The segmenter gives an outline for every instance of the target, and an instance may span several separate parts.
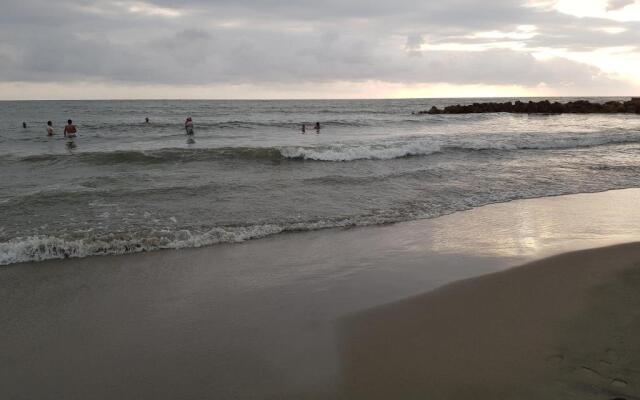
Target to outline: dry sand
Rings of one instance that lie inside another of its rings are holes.
[[[430,293],[361,313],[347,319],[344,328],[343,357],[343,388],[348,399],[634,399],[640,398],[640,244],[629,244],[564,254],[513,269],[455,283]]]

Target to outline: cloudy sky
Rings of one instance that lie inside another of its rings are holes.
[[[111,98],[370,98],[538,95],[640,95],[640,0],[282,0],[0,0],[0,99]]]

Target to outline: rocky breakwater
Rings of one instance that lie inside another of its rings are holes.
[[[499,103],[500,102],[475,103],[468,105],[455,105],[447,106],[441,109],[434,106],[430,109],[426,111],[421,111],[417,114],[458,114],[481,113],[496,113],[500,112],[511,113],[532,113],[549,114],[574,113],[584,114],[591,113],[633,113],[640,114],[640,97],[635,97],[628,101],[610,101],[603,103],[593,103],[586,100],[571,101],[566,103],[552,102],[548,100],[523,102],[519,101]]]

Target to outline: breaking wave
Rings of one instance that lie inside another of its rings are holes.
[[[156,150],[138,151],[88,152],[72,155],[46,154],[23,157],[18,160],[26,162],[55,162],[72,159],[76,161],[93,164],[136,163],[148,164],[153,163],[206,161],[220,159],[238,159],[271,161],[294,160],[327,161],[341,162],[361,160],[386,160],[416,156],[426,156],[437,153],[460,151],[478,151],[495,150],[499,151],[568,149],[608,145],[640,143],[640,131],[627,131],[618,133],[544,135],[470,135],[463,138],[429,137],[408,138],[377,143],[339,143],[328,145],[264,147],[233,147],[194,149],[168,148]]]
[[[187,229],[171,230],[146,231],[135,233],[111,233],[99,235],[84,235],[78,238],[42,235],[16,238],[0,243],[0,265],[5,265],[23,262],[70,258],[79,258],[100,255],[119,255],[166,249],[196,248],[223,243],[237,243],[269,236],[284,232],[293,232],[355,226],[365,226],[395,222],[399,219],[390,216],[373,216],[356,219],[321,220],[313,222],[304,222],[284,224],[268,224],[234,227],[215,227],[202,232],[191,231]]]
[[[234,243],[262,237],[281,232],[283,230],[273,224],[253,227],[230,229],[218,228],[199,234],[184,230],[173,232],[167,231],[151,232],[139,235],[133,234],[107,234],[95,237],[85,237],[76,239],[52,236],[34,236],[23,238],[16,238],[0,244],[0,265],[31,261],[41,261],[49,259],[76,258],[97,255],[117,255],[164,249],[176,249],[192,247],[200,247],[220,243]]]
[[[385,160],[413,156],[422,156],[440,152],[442,148],[438,144],[427,142],[412,142],[387,145],[350,145],[319,147],[293,147],[280,149],[280,153],[284,158],[323,161],[348,161],[363,160],[367,159],[372,160]]]
[[[414,156],[426,156],[437,153],[461,151],[485,151],[489,150],[506,151],[529,150],[556,150],[619,144],[640,143],[640,132],[625,132],[614,134],[595,134],[552,136],[529,136],[521,135],[504,138],[498,135],[489,136],[467,137],[461,140],[439,139],[435,138],[427,139],[419,138],[408,140],[375,144],[344,144],[329,146],[303,147],[286,147],[279,150],[281,156],[285,158],[324,161],[386,160]]]
[[[445,203],[430,209],[421,208],[388,210],[384,212],[343,218],[332,218],[303,222],[277,223],[242,226],[225,226],[208,228],[204,230],[172,229],[153,230],[149,229],[131,233],[111,233],[89,234],[85,231],[80,236],[68,235],[61,233],[57,236],[41,235],[14,238],[0,243],[0,265],[56,259],[75,258],[106,255],[120,255],[167,249],[197,248],[224,243],[239,243],[254,239],[258,239],[286,232],[300,232],[334,228],[361,227],[432,218],[489,204],[498,203],[521,199],[563,195],[581,192],[587,193],[630,187],[623,185],[610,185],[610,187],[601,187],[585,190],[556,189],[549,191],[526,190],[516,194],[506,195],[502,193],[485,198],[480,197],[451,199]]]

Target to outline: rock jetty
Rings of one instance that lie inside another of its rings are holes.
[[[576,113],[580,114],[597,113],[633,113],[640,114],[640,97],[635,97],[628,101],[610,101],[603,103],[592,103],[586,100],[571,101],[566,103],[552,102],[548,100],[523,102],[519,101],[499,103],[500,102],[475,103],[468,105],[455,105],[447,106],[440,110],[434,106],[430,109],[426,111],[421,111],[416,114],[457,114],[480,113],[496,113],[500,112],[511,113],[526,113],[531,114],[535,113],[546,114]]]

